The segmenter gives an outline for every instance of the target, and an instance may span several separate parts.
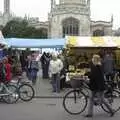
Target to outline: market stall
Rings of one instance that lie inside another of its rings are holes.
[[[93,53],[94,54],[98,54],[102,57],[101,58],[103,57],[105,52],[108,51],[112,53],[115,60],[116,60],[117,57],[117,61],[120,55],[119,48],[118,48],[120,45],[120,41],[119,43],[120,38],[119,37],[115,39],[116,38],[108,36],[106,37],[87,37],[71,36],[67,36],[66,39],[66,46],[68,59],[69,63],[68,72],[66,76],[66,81],[68,81],[73,77],[77,77],[75,76],[82,77],[80,76],[86,77],[85,75],[90,72],[89,66],[89,62],[91,61]],[[116,66],[119,66],[118,62],[116,62]]]
[[[117,68],[120,69],[120,37],[114,37],[112,38],[113,40],[117,45],[117,49],[115,51],[116,57],[115,61],[117,65]]]

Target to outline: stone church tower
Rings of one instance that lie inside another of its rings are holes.
[[[3,15],[4,19],[3,23],[5,24],[9,21],[11,20],[10,7],[10,0],[4,0],[4,11]]]
[[[10,0],[4,0],[4,14],[10,14]]]
[[[51,0],[51,11],[49,15],[49,37],[53,38],[57,37],[61,38],[67,35],[74,35],[85,36],[89,36],[90,34],[90,4],[90,0],[59,0],[59,4],[56,4],[55,0]]]
[[[5,26],[8,21],[12,20],[11,12],[10,11],[10,0],[4,0],[4,10],[3,14],[0,15],[0,25]]]

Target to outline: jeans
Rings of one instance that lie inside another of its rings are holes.
[[[60,91],[60,77],[59,73],[55,73],[57,74],[52,74],[52,82],[53,92],[55,92],[59,93]]]
[[[34,85],[36,83],[37,75],[37,73],[38,71],[34,69],[31,69],[31,75],[30,73],[31,79]]]
[[[31,73],[29,69],[28,70],[27,68],[26,73],[28,80],[31,80]]]

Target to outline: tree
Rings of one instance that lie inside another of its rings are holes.
[[[47,31],[48,33],[47,29],[43,28],[38,28],[40,29],[35,29],[34,36],[36,38],[47,38]]]
[[[13,37],[16,38],[47,38],[47,30],[45,29],[37,29],[28,25],[28,22],[25,20],[19,21],[15,20],[11,20],[13,21],[8,22],[4,28],[2,30],[4,37],[9,38]]]

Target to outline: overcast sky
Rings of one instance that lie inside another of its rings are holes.
[[[35,17],[39,17],[40,21],[46,21],[47,19],[48,13],[50,10],[50,0],[11,0],[11,11],[18,16],[24,16],[26,14],[30,16],[31,18],[31,16]],[[91,0],[91,19],[94,20],[103,20],[110,21],[111,19],[112,14],[113,14],[114,20],[114,28],[116,28],[120,27],[120,0]],[[0,0],[0,11],[4,12],[3,11],[3,1],[5,0]]]

